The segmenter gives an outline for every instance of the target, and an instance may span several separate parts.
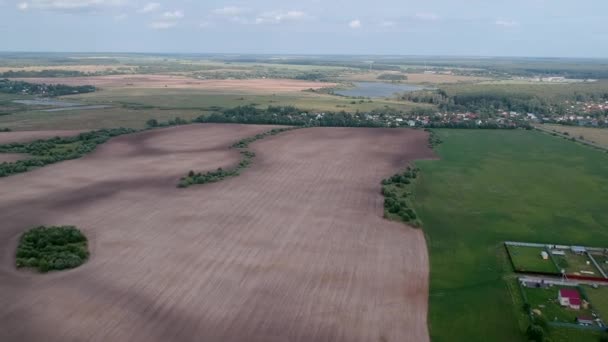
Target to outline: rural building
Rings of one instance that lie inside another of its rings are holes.
[[[543,260],[548,260],[549,256],[547,252],[545,251],[541,251],[541,253],[540,253]]]
[[[584,254],[586,252],[586,248],[581,246],[572,246],[571,249],[572,252],[578,254]]]
[[[577,317],[577,323],[584,325],[590,325],[594,324],[594,318],[589,316],[581,316]]]
[[[560,250],[553,250],[552,249],[551,254],[556,255],[564,256],[565,254],[565,252]]]
[[[579,292],[575,289],[560,289],[558,295],[558,299],[561,306],[568,307],[575,310],[580,310],[581,304],[581,300]]]

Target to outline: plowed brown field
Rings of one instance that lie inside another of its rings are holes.
[[[175,188],[176,179],[188,170],[208,170],[233,164],[239,159],[238,151],[227,148],[238,139],[268,130],[269,126],[219,125],[191,125],[117,137],[87,156],[0,180],[0,341],[350,341],[427,341],[428,258],[423,232],[383,219],[379,180],[396,172],[413,159],[432,157],[425,132],[409,130],[338,128],[314,128],[291,131],[256,142],[250,147],[258,154],[252,166],[237,177],[215,183],[183,189]],[[14,270],[14,250],[21,231],[39,225],[77,224],[90,238],[92,259],[80,268],[66,272],[41,275]]]
[[[0,163],[7,162],[12,162],[24,159],[28,158],[26,154],[14,153],[0,153]]]

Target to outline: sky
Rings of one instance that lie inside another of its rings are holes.
[[[608,0],[397,0],[253,0],[247,1],[201,0],[0,0],[0,51],[93,52],[231,53],[272,54],[363,54],[566,57],[608,57]]]

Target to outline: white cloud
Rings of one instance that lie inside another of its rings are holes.
[[[22,2],[17,5],[17,9],[24,10],[32,9],[43,10],[68,11],[88,11],[100,9],[107,7],[117,7],[126,5],[127,0],[33,0],[26,2]]]
[[[213,12],[214,14],[226,16],[236,16],[240,15],[249,11],[249,9],[241,7],[235,6],[226,6],[226,7],[214,9]]]
[[[144,5],[139,11],[141,13],[148,13],[156,11],[161,8],[161,4],[160,3],[152,2]]]
[[[150,28],[160,30],[164,29],[168,29],[176,26],[178,24],[174,21],[155,21],[157,22],[153,22],[150,24]]]
[[[438,15],[434,13],[422,12],[420,12],[415,14],[415,17],[420,20],[431,21],[436,21],[440,19],[439,15]]]
[[[516,21],[511,20],[507,20],[499,19],[497,21],[496,19],[495,25],[502,27],[508,28],[519,27],[520,25],[520,23]]]
[[[294,10],[289,11],[275,11],[265,12],[261,14],[256,18],[255,22],[256,24],[275,23],[280,23],[286,21],[296,21],[307,18],[307,16],[305,12]]]
[[[356,20],[352,20],[349,24],[349,27],[353,29],[356,29],[361,28],[362,24],[360,20],[358,19],[354,19]]]
[[[183,11],[179,10],[175,10],[177,11],[168,11],[163,13],[163,17],[170,19],[179,19],[184,17],[184,15]]]

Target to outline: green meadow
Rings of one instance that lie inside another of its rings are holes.
[[[436,161],[420,161],[415,164],[422,170],[415,189],[416,209],[426,232],[431,262],[429,324],[432,341],[523,341],[528,322],[522,307],[523,303],[503,244],[504,240],[608,247],[608,154],[556,137],[535,131],[513,130],[435,130],[444,143],[435,149],[441,159]],[[571,339],[597,341],[597,334],[571,329],[558,329],[552,332],[554,342]]]

